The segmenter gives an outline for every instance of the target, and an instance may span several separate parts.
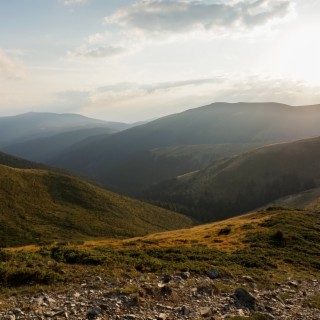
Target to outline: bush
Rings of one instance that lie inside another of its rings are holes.
[[[32,284],[50,284],[56,281],[64,280],[63,277],[58,273],[51,270],[34,267],[34,268],[23,267],[23,268],[2,267],[0,270],[0,274],[1,282],[6,285],[15,286],[27,285]]]
[[[12,255],[13,254],[8,251],[1,249],[0,250],[0,260],[1,262],[5,262],[10,260],[12,256]]]
[[[231,233],[231,227],[227,227],[229,226],[225,227],[219,230],[218,234],[219,236],[222,235],[227,235]]]
[[[285,237],[283,232],[279,230],[275,232],[271,235],[271,239],[273,243],[273,244],[277,246],[282,245],[285,243]]]
[[[104,255],[92,252],[89,252],[84,250],[72,249],[66,248],[62,246],[56,246],[51,249],[51,258],[52,258],[57,261],[66,263],[71,264],[97,265],[99,265],[103,264],[106,261],[106,257]]]

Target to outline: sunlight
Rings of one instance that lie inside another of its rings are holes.
[[[281,49],[278,68],[282,71],[297,79],[301,79],[310,85],[315,86],[320,84],[320,63],[319,59],[320,55],[320,44],[317,40],[317,31],[319,28],[309,26],[309,27],[293,31],[291,36],[284,41],[280,48]]]

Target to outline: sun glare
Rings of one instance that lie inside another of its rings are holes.
[[[320,85],[320,42],[318,41],[317,28],[314,26],[303,29],[299,29],[299,31],[293,32],[291,36],[284,41],[281,46],[280,58],[278,61],[278,69],[297,79],[300,79],[313,86]]]

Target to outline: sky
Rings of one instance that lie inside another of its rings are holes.
[[[66,113],[78,113],[86,116],[113,121],[132,122],[151,119],[219,101],[230,102],[254,102],[273,101],[293,105],[320,104],[320,0],[95,0],[0,0],[0,117],[32,111]]]

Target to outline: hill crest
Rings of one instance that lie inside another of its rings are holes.
[[[0,242],[9,246],[50,241],[73,240],[82,240],[91,238],[126,237],[158,231],[178,228],[192,225],[191,220],[184,216],[135,200],[101,189],[75,178],[46,170],[26,169],[18,169],[0,165],[0,207],[1,213],[0,222],[2,227],[0,231]]]

